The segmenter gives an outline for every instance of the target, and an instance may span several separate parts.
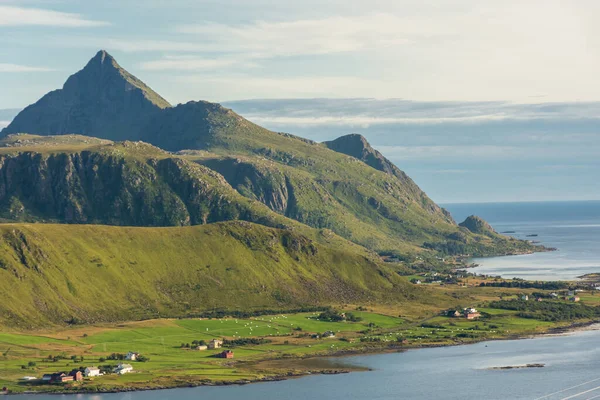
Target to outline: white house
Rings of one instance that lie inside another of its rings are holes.
[[[128,352],[125,357],[126,360],[135,361],[139,355],[139,353],[132,352]]]
[[[196,350],[200,351],[204,351],[208,349],[208,346],[206,345],[198,345],[196,348]]]
[[[523,295],[522,298],[523,301],[528,301],[529,299],[528,295]]]
[[[100,376],[100,369],[96,367],[86,367],[86,369],[84,371],[84,376],[87,377],[91,377]]]
[[[122,363],[118,365],[114,372],[120,375],[127,373],[129,373],[133,371],[133,367],[129,364],[124,364]]]
[[[222,347],[223,341],[219,339],[214,339],[209,342],[208,347],[210,349],[217,349]]]

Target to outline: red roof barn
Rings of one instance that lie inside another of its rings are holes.
[[[231,350],[226,350],[222,352],[218,355],[219,358],[223,358],[232,359],[234,358],[234,352]]]

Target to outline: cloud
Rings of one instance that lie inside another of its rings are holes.
[[[246,68],[254,68],[258,66],[257,64],[249,60],[241,58],[202,58],[190,56],[166,56],[161,59],[144,62],[139,66],[144,70],[155,71],[183,71],[206,70],[212,70],[235,66],[243,66]]]
[[[203,40],[213,44],[224,51],[233,52],[246,52],[279,56],[306,55],[351,52],[381,48],[388,48],[409,43],[414,36],[420,36],[426,33],[416,21],[384,13],[377,13],[358,16],[332,16],[324,18],[289,21],[257,21],[243,25],[231,25],[209,22],[182,25],[177,28],[177,32],[201,36]]]
[[[108,22],[85,19],[79,14],[61,12],[35,8],[27,8],[15,6],[0,5],[0,27],[9,26],[47,26],[71,28],[90,27],[95,27],[109,25]]]
[[[460,175],[467,174],[471,171],[468,170],[460,169],[443,169],[439,170],[435,170],[431,172],[442,175]]]
[[[222,98],[246,98],[254,93],[259,93],[264,97],[276,97],[282,93],[295,97],[305,98],[309,97],[322,96],[335,92],[343,96],[351,96],[355,90],[363,90],[367,88],[386,88],[386,82],[378,79],[367,79],[349,76],[281,77],[265,77],[233,73],[228,75],[218,74],[209,74],[179,75],[172,78],[174,83],[187,85],[187,90],[212,95],[213,100],[217,95]]]
[[[233,101],[224,103],[258,124],[294,126],[342,126],[403,125],[452,124],[479,124],[489,122],[516,121],[555,121],[600,120],[600,102],[554,103],[524,104],[505,102],[421,102],[398,99],[284,99]],[[548,140],[547,136],[539,132],[527,132],[529,140]],[[591,134],[586,135],[568,132],[572,139],[576,138],[585,139]],[[327,87],[326,78],[324,82],[319,82]]]
[[[361,16],[334,16],[318,19],[308,19],[283,22],[279,21],[257,21],[243,25],[232,25],[206,21],[196,24],[185,24],[175,28],[177,35],[180,40],[146,39],[107,37],[100,39],[93,37],[83,37],[75,38],[65,46],[95,45],[105,48],[127,52],[150,52],[195,53],[209,52],[224,54],[243,54],[251,58],[271,58],[283,56],[318,55],[390,48],[408,43],[411,37],[425,34],[417,23],[407,18],[400,18],[391,14],[380,13]]]
[[[509,158],[523,156],[523,149],[517,147],[511,146],[481,145],[467,146],[449,146],[445,145],[433,146],[405,146],[385,145],[375,147],[386,156],[396,160],[403,160],[446,159],[450,158],[461,159],[468,157],[471,159]]]
[[[437,118],[433,117],[429,118],[407,117],[377,117],[365,115],[361,115],[309,117],[286,117],[250,115],[246,115],[247,118],[258,124],[292,125],[307,126],[321,126],[330,125],[354,127],[358,126],[366,128],[372,125],[413,124],[433,124],[456,123],[474,123],[484,121],[501,121],[509,118],[507,116],[499,115],[478,116],[466,117],[455,117]]]
[[[1,129],[9,125],[10,123],[10,121],[0,121],[0,129]]]
[[[454,161],[467,162],[483,162],[517,160],[521,163],[528,161],[538,162],[542,160],[563,160],[567,158],[593,160],[600,156],[600,148],[582,148],[578,146],[561,147],[550,146],[539,148],[532,148],[528,146],[483,144],[481,145],[447,145],[413,146],[383,145],[374,146],[383,154],[393,160],[416,160],[442,162]]]
[[[5,73],[14,72],[12,73],[27,72],[44,72],[53,71],[53,69],[45,67],[39,67],[20,65],[16,64],[4,63],[0,63],[0,72]]]

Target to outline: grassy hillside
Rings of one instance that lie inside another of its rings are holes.
[[[403,302],[434,304],[440,299],[409,283],[390,268],[370,260],[355,250],[354,246],[328,246],[325,239],[318,241],[288,230],[280,230],[243,222],[230,222],[202,226],[174,228],[132,228],[86,225],[10,224],[0,225],[0,292],[4,294],[0,307],[0,324],[29,329],[50,324],[81,323],[188,315],[207,310],[289,309],[308,305],[351,304],[372,303],[397,305]]]
[[[451,255],[464,254],[487,255],[526,252],[534,247],[526,243],[456,225],[447,214],[428,199],[412,182],[400,180],[397,174],[377,170],[352,157],[331,151],[320,145],[290,138],[308,146],[285,162],[252,155],[226,156],[204,151],[188,151],[175,155],[141,142],[115,142],[76,135],[52,136],[12,135],[0,141],[0,218],[5,221],[86,223],[141,226],[181,226],[233,220],[245,220],[273,227],[293,227],[310,236],[310,227],[330,230],[353,242],[383,254],[394,254],[423,251],[423,247]]]

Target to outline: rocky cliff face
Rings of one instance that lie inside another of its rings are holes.
[[[0,156],[0,216],[6,220],[19,221],[51,221],[73,223],[95,223],[115,225],[146,226],[175,226],[192,225],[237,219],[255,221],[265,217],[251,207],[251,202],[236,193],[219,174],[205,167],[176,158],[158,158],[142,159],[103,152],[83,151],[74,153],[60,153],[48,155],[30,152]]]
[[[295,203],[293,189],[284,173],[276,169],[263,168],[250,162],[237,158],[225,158],[221,159],[212,159],[207,161],[205,165],[223,175],[230,185],[235,188],[238,192],[246,197],[259,201],[267,206],[274,211],[284,215],[289,216],[293,213]]]
[[[82,70],[68,78],[62,89],[52,91],[17,115],[13,122],[2,131],[2,135],[17,133],[34,133],[42,135],[77,133],[108,139],[125,139],[135,140],[139,139],[141,127],[160,110],[169,107],[169,103],[135,77],[120,67],[113,57],[101,50]]]

